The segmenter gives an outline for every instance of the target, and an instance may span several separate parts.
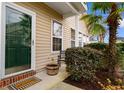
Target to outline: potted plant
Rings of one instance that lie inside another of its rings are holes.
[[[59,65],[55,63],[53,57],[52,59],[52,63],[46,65],[47,73],[47,74],[52,76],[58,74],[59,69]]]

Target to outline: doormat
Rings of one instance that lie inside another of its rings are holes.
[[[41,81],[42,80],[38,78],[33,76],[33,77],[20,81],[15,83],[8,86],[8,89],[13,90],[23,90],[29,87],[30,87],[35,84]]]

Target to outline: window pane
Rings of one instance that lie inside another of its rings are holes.
[[[75,40],[75,30],[73,29],[71,29],[71,40]]]
[[[62,39],[61,38],[57,38],[53,37],[53,51],[58,51],[62,49],[61,45],[62,47]]]
[[[82,42],[79,42],[79,47],[82,47]]]
[[[31,68],[31,16],[25,14],[12,8],[8,7],[6,7],[6,47],[5,64],[5,74],[9,74],[21,71],[26,70]]]
[[[79,47],[82,47],[82,34],[83,33],[79,32]]]
[[[75,47],[75,41],[71,41],[71,47]]]
[[[53,36],[62,36],[62,25],[59,23],[55,21],[53,21]]]
[[[71,47],[75,47],[75,30],[71,28]]]

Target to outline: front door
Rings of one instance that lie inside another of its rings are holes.
[[[13,74],[20,72],[21,72],[32,69],[32,64],[33,60],[32,55],[33,51],[32,50],[33,46],[32,45],[32,31],[34,30],[32,26],[33,26],[32,19],[33,19],[32,16],[21,10],[11,7],[13,5],[6,5],[5,8],[5,41],[5,66],[4,75],[8,75]]]

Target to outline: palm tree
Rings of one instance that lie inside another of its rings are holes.
[[[109,68],[112,73],[115,69],[115,66],[117,62],[117,55],[116,42],[116,38],[117,28],[118,28],[120,24],[121,14],[121,13],[116,11],[121,10],[122,7],[123,9],[123,3],[111,2],[106,3],[104,2],[105,3],[101,2],[97,2],[96,4],[96,2],[92,4],[92,10],[95,11],[101,11],[101,13],[108,14],[107,20],[107,24],[109,28],[109,52],[108,54],[109,58],[108,62],[109,60]]]
[[[81,20],[84,20],[88,29],[89,33],[94,36],[99,36],[98,40],[99,38],[99,42],[102,42],[103,44],[104,40],[104,35],[106,31],[105,27],[101,24],[102,20],[102,16],[98,16],[94,14],[85,14],[87,15],[82,15]]]

